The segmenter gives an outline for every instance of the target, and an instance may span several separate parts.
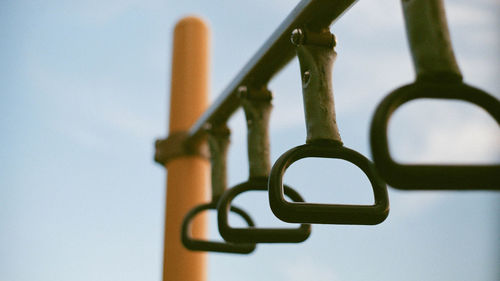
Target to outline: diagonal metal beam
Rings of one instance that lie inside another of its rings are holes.
[[[303,28],[311,30],[316,30],[327,28],[349,8],[357,1],[355,0],[302,0],[285,19],[256,53],[213,103],[189,130],[188,140],[194,142],[204,135],[205,124],[224,122],[239,108],[240,104],[238,97],[238,87],[243,86],[259,88],[265,86],[271,79],[276,74],[296,56],[294,47],[290,42],[290,36],[292,31],[297,28]]]

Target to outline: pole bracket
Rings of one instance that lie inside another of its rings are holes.
[[[172,133],[165,139],[160,139],[155,142],[155,154],[154,158],[155,162],[160,164],[165,165],[170,161],[176,158],[186,156],[198,156],[206,159],[210,159],[210,155],[206,141],[199,141],[195,143],[189,140],[189,134],[186,130]]]

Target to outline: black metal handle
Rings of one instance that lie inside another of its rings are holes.
[[[270,166],[269,119],[272,106],[271,102],[272,96],[271,92],[264,88],[260,89],[248,88],[243,86],[239,88],[241,101],[245,114],[247,122],[247,130],[249,170],[249,180],[225,191],[219,200],[218,207],[218,225],[220,234],[225,240],[233,242],[274,243],[295,243],[302,242],[309,237],[312,227],[308,224],[303,224],[295,228],[259,228],[255,227],[243,228],[235,228],[230,226],[228,220],[228,215],[232,200],[239,194],[249,191],[267,191],[267,185]],[[295,191],[287,186],[286,193],[293,201],[303,202],[302,197]]]
[[[248,254],[254,251],[256,247],[256,243],[235,243],[220,241],[209,241],[192,238],[190,229],[191,223],[196,215],[205,210],[216,210],[217,206],[216,202],[212,202],[205,204],[199,205],[189,211],[182,222],[181,235],[181,241],[186,248],[193,251],[205,251],[240,254]],[[251,228],[255,225],[252,220],[242,209],[232,206],[231,211],[241,216]]]
[[[293,148],[283,154],[273,165],[269,179],[269,199],[272,211],[277,217],[286,222],[332,224],[377,224],[385,220],[388,215],[389,207],[387,188],[383,180],[379,176],[371,162],[364,156],[343,146],[337,126],[335,115],[331,77],[333,63],[336,57],[334,36],[327,30],[323,30],[314,37],[330,38],[330,40],[316,40],[314,44],[307,44],[307,35],[305,31],[301,30],[293,33],[292,42],[297,45],[297,52],[300,63],[302,78],[304,107],[307,131],[307,144]],[[285,201],[284,194],[283,177],[286,170],[293,162],[308,157],[334,158],[347,160],[360,168],[368,176],[374,193],[375,205],[323,204]]]
[[[255,243],[248,243],[244,244],[219,241],[208,241],[192,238],[190,235],[190,226],[193,219],[197,214],[205,210],[217,210],[217,202],[226,189],[227,182],[226,179],[226,159],[229,142],[230,131],[226,124],[218,124],[217,126],[213,126],[208,130],[209,136],[208,140],[210,149],[211,167],[212,199],[210,203],[202,204],[197,206],[190,210],[184,218],[182,223],[181,236],[182,243],[187,249],[195,251],[208,251],[230,253],[247,254],[253,252],[256,247]],[[248,214],[241,209],[236,207],[231,207],[231,211],[241,216],[247,223],[250,227],[254,227],[254,223]]]
[[[270,204],[274,214],[281,219],[288,222],[303,223],[301,222],[324,224],[359,224],[372,225],[380,223],[388,216],[389,210],[389,204],[387,190],[385,183],[378,175],[371,161],[362,155],[355,151],[339,145],[330,145],[306,144],[291,149],[283,154],[273,165],[269,179],[269,196]],[[286,170],[291,164],[301,159],[311,157],[342,159],[354,164],[362,170],[367,176],[372,186],[375,201],[373,205],[355,205],[333,204],[303,203],[290,202],[286,201],[283,195],[284,191],[283,181],[283,177]]]
[[[500,124],[500,102],[494,97],[481,90],[468,85],[462,82],[462,76],[454,57],[450,39],[442,0],[402,0],[405,19],[407,35],[417,77],[415,82],[397,89],[384,98],[377,108],[371,123],[370,135],[371,149],[375,164],[379,172],[391,186],[400,189],[429,190],[500,190],[500,165],[405,165],[397,163],[393,160],[389,152],[387,136],[388,121],[395,110],[403,104],[412,100],[425,98],[438,99],[460,100],[472,103],[484,109]]]
[[[465,190],[469,189],[482,190],[500,190],[500,165],[419,165],[399,164],[392,159],[389,150],[387,131],[388,121],[395,110],[403,104],[412,100],[425,98],[463,100],[479,106],[489,113],[500,126],[500,102],[494,97],[478,89],[462,83],[434,83],[418,82],[400,88],[389,94],[379,105],[372,120],[370,134],[371,148],[375,164],[380,173],[390,185],[399,189],[416,190]]]
[[[268,177],[253,178],[226,191],[220,199],[218,205],[218,225],[220,234],[225,240],[233,242],[246,242],[269,243],[296,243],[305,241],[309,236],[311,232],[311,228],[310,224],[302,224],[296,228],[258,228],[254,227],[244,228],[230,227],[228,219],[228,215],[231,203],[234,198],[240,194],[249,191],[267,191]],[[303,198],[293,189],[285,185],[284,192],[289,198],[295,202],[304,202]]]

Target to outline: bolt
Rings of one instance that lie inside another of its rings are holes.
[[[331,45],[332,43],[332,48],[336,47],[337,43],[337,39],[335,35],[333,34],[331,34],[332,38],[332,42]]]
[[[202,125],[203,129],[203,130],[208,131],[212,129],[212,124],[210,123],[206,123]]]
[[[304,72],[302,78],[302,84],[303,88],[306,88],[308,85],[310,81],[311,75],[310,71],[308,70]]]
[[[290,38],[293,45],[298,46],[303,44],[305,40],[305,35],[302,29],[295,29],[292,31],[291,38]]]
[[[246,86],[242,85],[243,86],[239,86],[237,90],[238,94],[238,97],[241,99],[243,99],[247,97],[248,92],[248,88]]]

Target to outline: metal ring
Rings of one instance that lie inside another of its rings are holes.
[[[218,207],[218,224],[219,232],[224,239],[228,241],[235,242],[278,243],[297,243],[305,241],[309,237],[311,232],[311,228],[310,224],[302,224],[296,228],[255,228],[257,227],[242,228],[230,227],[228,220],[228,215],[232,200],[238,195],[247,191],[267,191],[267,177],[261,177],[259,178],[253,178],[234,187],[226,191],[219,200]],[[295,202],[304,202],[300,194],[288,186],[284,185],[284,191],[285,195]]]
[[[389,153],[387,130],[389,119],[395,110],[403,104],[412,100],[424,98],[462,100],[475,104],[486,111],[500,124],[500,102],[494,97],[479,89],[470,86],[464,83],[439,83],[418,82],[401,87],[389,94],[379,105],[376,110],[371,123],[370,138],[372,154],[377,170],[391,186],[398,189],[417,190],[500,190],[500,165],[403,165],[394,161]]]
[[[371,225],[378,224],[385,220],[389,212],[389,204],[386,184],[378,175],[374,165],[367,158],[355,151],[339,145],[316,144],[314,143],[295,147],[284,153],[273,165],[269,179],[269,199],[271,208],[274,214],[283,221],[301,223],[338,224],[354,224]],[[334,204],[303,203],[289,202],[285,200],[284,195],[283,177],[286,170],[291,164],[300,159],[309,157],[332,158],[345,160],[354,164],[362,170],[367,176],[372,186],[375,201],[374,205],[356,205]]]
[[[210,203],[202,204],[190,210],[184,218],[182,223],[181,234],[181,241],[186,248],[193,251],[204,251],[217,252],[241,254],[248,254],[254,251],[256,247],[256,243],[236,243],[212,241],[208,241],[192,238],[190,235],[190,228],[192,220],[197,214],[205,210],[216,210],[217,205],[214,201]],[[231,207],[231,211],[241,216],[251,228],[254,226],[253,220],[241,209],[237,207]]]

